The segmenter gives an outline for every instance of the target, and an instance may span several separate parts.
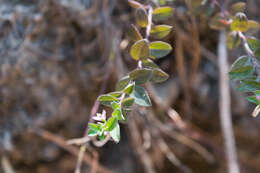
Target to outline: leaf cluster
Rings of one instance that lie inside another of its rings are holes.
[[[129,28],[129,32],[130,37],[134,42],[130,50],[131,57],[138,62],[138,67],[119,80],[116,85],[116,91],[98,97],[98,101],[103,105],[110,107],[113,111],[110,117],[106,120],[106,113],[104,110],[102,114],[98,113],[94,119],[97,123],[89,123],[88,136],[98,136],[102,142],[105,138],[111,137],[116,143],[120,141],[120,127],[119,122],[125,122],[127,119],[127,112],[131,112],[131,107],[135,104],[145,107],[151,106],[151,101],[148,94],[143,85],[148,82],[159,83],[168,79],[168,74],[159,68],[153,61],[154,60],[161,58],[167,55],[171,52],[172,48],[170,44],[159,40],[150,42],[148,37],[152,37],[155,39],[161,39],[167,36],[171,31],[172,27],[167,25],[157,25],[153,23],[164,21],[168,19],[173,15],[173,8],[167,6],[165,7],[159,7],[153,8],[148,5],[144,5],[136,1],[129,0],[129,4],[135,9],[136,22],[137,26],[133,25]],[[142,36],[138,28],[146,29],[146,36]]]
[[[260,30],[260,24],[256,21],[248,19],[245,13],[246,7],[246,3],[242,2],[237,2],[232,5],[228,10],[223,12],[222,10],[209,18],[209,25],[212,29],[217,30],[223,30],[227,31],[227,47],[231,50],[238,47],[242,44],[247,54],[238,58],[232,65],[229,73],[230,79],[235,81],[239,83],[238,88],[239,91],[248,93],[251,96],[248,96],[248,100],[253,103],[258,104],[253,114],[260,112],[260,40],[250,36]],[[221,7],[216,1],[202,0],[192,0],[191,3],[192,7],[198,12],[203,10],[209,12],[211,12],[206,15],[211,16],[214,12],[215,7]]]
[[[210,27],[213,29],[220,30],[224,29],[229,32],[227,34],[227,47],[230,49],[238,48],[242,44],[244,47],[247,54],[240,57],[232,64],[229,74],[231,80],[237,81],[239,83],[238,88],[239,91],[248,93],[251,96],[248,96],[248,100],[258,105],[257,107],[259,108],[260,102],[260,56],[260,40],[259,40],[249,35],[251,35],[256,32],[260,29],[260,25],[257,21],[249,20],[244,12],[246,8],[246,4],[242,2],[239,2],[232,5],[226,15],[218,13],[211,19],[210,23]]]

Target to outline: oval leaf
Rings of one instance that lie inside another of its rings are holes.
[[[114,97],[118,97],[117,98],[121,96],[122,93],[117,91],[113,92],[107,94],[110,95]]]
[[[93,123],[89,123],[88,126],[89,126],[88,135],[89,136],[97,136],[101,131],[101,129],[99,125]]]
[[[116,110],[116,109],[120,109],[120,107],[119,103],[114,102],[111,104],[113,109]]]
[[[240,44],[241,43],[240,38],[236,33],[231,32],[231,34],[230,32],[227,36],[227,47],[231,50],[238,47]]]
[[[152,19],[155,21],[166,20],[170,18],[172,16],[173,12],[173,8],[169,7],[160,7],[155,9],[154,10],[152,15]]]
[[[130,5],[130,6],[134,8],[138,8],[142,7],[142,3],[141,5],[139,2],[132,0],[128,0],[128,2]]]
[[[127,86],[130,81],[130,75],[129,77],[128,75],[124,77],[119,80],[116,85],[116,90],[118,91],[122,90]]]
[[[258,49],[256,49],[255,53],[254,51],[256,58],[257,56],[258,61],[259,60],[260,54],[260,46]]]
[[[130,53],[133,59],[137,60],[144,59],[148,58],[149,56],[149,47],[147,42],[144,38],[143,40],[140,40],[135,43],[131,48]]]
[[[106,105],[111,105],[112,102],[117,101],[119,100],[117,98],[110,95],[102,95],[98,97],[98,100],[101,104]]]
[[[246,4],[243,2],[239,2],[234,4],[233,4],[230,9],[231,14],[233,14],[233,15],[239,12],[244,12],[246,8]]]
[[[125,120],[125,119],[119,107],[118,109],[114,110],[112,114],[112,116],[117,118],[119,120]]]
[[[154,83],[158,83],[163,82],[169,78],[169,75],[160,69],[154,69],[152,75],[151,79],[149,80]]]
[[[242,92],[254,92],[260,89],[260,83],[254,80],[242,80],[240,86],[239,84],[238,90]]]
[[[162,6],[166,4],[166,0],[158,0],[159,1],[159,3]],[[169,0],[168,0],[169,1]],[[171,1],[171,0],[170,0]]]
[[[128,107],[132,106],[134,102],[134,98],[130,97],[127,98],[122,101],[122,106],[124,107]]]
[[[231,24],[231,30],[236,31],[246,32],[248,29],[248,20],[245,14],[243,13],[237,13],[232,23]]]
[[[135,25],[131,24],[129,28],[128,29],[127,33],[130,39],[134,41],[135,42],[143,39],[140,33],[136,27]]]
[[[260,49],[260,40],[257,39],[253,37],[248,37],[247,40],[249,46],[252,51],[255,52],[259,47]]]
[[[142,66],[146,68],[152,69],[157,68],[159,68],[158,65],[156,65],[151,59],[147,59],[142,61]]]
[[[260,105],[260,101],[259,98],[258,98],[255,96],[248,96],[248,101],[249,101],[258,105]]]
[[[167,25],[156,25],[158,26],[153,26],[151,29],[150,34],[151,36],[159,39],[163,38],[169,34],[172,28],[171,26]]]
[[[257,32],[260,28],[260,24],[256,21],[252,20],[248,20],[248,31],[247,32],[253,33]]]
[[[135,90],[133,96],[135,99],[135,103],[141,106],[145,106],[147,107],[151,106],[151,102],[149,97],[146,91],[143,87],[137,86],[136,85]]]
[[[114,126],[116,127],[111,130],[110,130],[109,134],[110,132],[110,135],[115,142],[118,143],[120,140],[120,127],[118,123]]]
[[[231,67],[231,71],[241,68],[248,65],[251,65],[250,58],[246,56],[242,56],[240,57],[233,63]]]
[[[254,69],[249,57],[245,56],[243,56],[239,58],[232,64],[231,68],[231,72],[230,70],[229,75],[231,79],[232,80],[241,80],[246,79],[252,75],[254,71]]]
[[[107,94],[117,98],[121,96],[122,93],[120,92],[111,92]]]
[[[231,79],[232,80],[239,80],[246,79],[251,76],[252,76],[252,75],[254,71],[254,70],[253,66],[246,66],[239,69],[235,70],[234,70],[230,72],[229,71],[229,75]]]
[[[130,75],[131,80],[135,81],[136,84],[139,85],[143,84],[150,80],[152,74],[152,70],[145,68],[141,69],[137,69],[131,72]]]
[[[127,94],[131,94],[134,90],[134,88],[135,84],[133,83],[131,84],[130,84],[125,88],[123,92]]]
[[[113,116],[109,118],[105,125],[106,127],[106,131],[109,131],[113,130],[118,122],[117,119],[117,117]]]
[[[136,23],[141,27],[146,27],[148,24],[148,18],[146,10],[142,7],[139,7],[136,12]]]
[[[160,41],[156,41],[151,43],[150,43],[149,47],[151,56],[157,58],[161,58],[165,56],[171,52],[172,48],[170,44]]]

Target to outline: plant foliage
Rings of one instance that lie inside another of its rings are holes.
[[[227,34],[227,45],[229,49],[238,48],[242,44],[247,54],[238,58],[232,65],[229,74],[231,80],[238,82],[238,91],[245,92],[249,95],[248,100],[253,103],[258,104],[253,114],[255,116],[257,111],[259,113],[260,101],[259,93],[260,91],[260,40],[251,36],[252,34],[256,32],[260,29],[260,25],[257,21],[249,20],[244,12],[246,8],[246,4],[242,2],[239,2],[232,5],[225,15],[218,13],[211,19],[210,24],[212,29],[220,30],[224,29],[229,32]]]
[[[130,52],[131,57],[138,62],[138,68],[137,68],[119,80],[116,85],[116,91],[98,97],[98,101],[102,104],[109,107],[113,110],[111,115],[107,120],[106,111],[99,113],[93,118],[97,123],[89,123],[88,136],[97,137],[102,141],[107,138],[110,138],[117,143],[120,141],[120,122],[126,121],[126,113],[130,111],[133,104],[136,104],[140,106],[147,107],[151,106],[152,104],[148,94],[143,85],[148,82],[159,83],[168,79],[168,74],[161,70],[153,61],[153,59],[161,58],[169,54],[172,49],[171,45],[162,41],[156,41],[150,42],[149,39],[150,36],[157,39],[161,39],[167,36],[171,31],[172,27],[167,25],[157,25],[151,21],[160,22],[170,18],[173,13],[173,8],[169,7],[157,7],[154,9],[148,5],[144,5],[132,0],[128,0],[131,7],[135,8],[135,12],[136,22],[139,27],[146,29],[146,36],[142,36],[139,31],[137,26],[131,25],[128,32],[130,39],[135,42],[132,46]]]

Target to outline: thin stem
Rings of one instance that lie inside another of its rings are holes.
[[[142,66],[142,61],[139,60],[138,63],[138,68],[140,68],[141,70]]]
[[[98,97],[95,101],[95,102],[92,108],[91,108],[89,121],[86,126],[85,131],[84,137],[85,136],[87,136],[88,132],[88,123],[94,122],[93,121],[92,117],[93,119],[93,117],[97,112],[99,108],[100,104],[98,100]],[[104,93],[105,90],[107,85],[107,82],[111,73],[111,67],[109,63],[107,67],[108,71],[107,74],[105,76],[101,87],[99,91],[99,95],[102,95],[100,94]]]
[[[93,141],[93,144],[97,147],[101,147],[105,145],[111,138],[112,137],[108,134],[104,140],[102,141]]]
[[[151,6],[148,6],[148,24],[146,30],[146,39],[148,39],[150,35],[150,32],[152,24],[152,16],[153,10]]]
[[[243,45],[246,51],[249,56],[254,57],[254,53],[253,52],[250,48],[248,44],[247,40],[245,36],[242,32],[239,31],[238,34],[241,39],[242,39],[243,43]]]
[[[257,73],[257,77],[260,82],[260,67],[259,63],[258,63],[253,51],[250,49],[249,45],[245,36],[242,32],[238,32],[239,37],[242,39],[244,48],[248,55],[250,57],[253,64],[255,68]]]
[[[219,83],[220,91],[220,98],[219,102],[220,112],[220,118],[222,131],[224,138],[225,149],[226,151],[226,156],[228,160],[228,167],[229,173],[239,173],[239,165],[238,165],[236,149],[234,135],[233,136],[233,131],[231,113],[230,106],[231,108],[230,94],[228,72],[227,51],[226,46],[227,48],[226,41],[226,32],[221,30],[219,38],[218,53],[218,62],[220,74],[220,85]]]
[[[122,105],[122,102],[126,95],[127,94],[123,93],[120,98],[120,104],[119,102],[121,108]]]
[[[106,137],[103,141],[93,141],[93,144],[97,147],[101,147],[105,145],[111,138],[111,137],[108,133]],[[120,98],[120,103],[119,101],[120,107],[122,106],[122,102],[124,99],[126,95],[127,94],[123,93]]]

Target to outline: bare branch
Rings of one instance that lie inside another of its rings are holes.
[[[224,137],[224,141],[226,153],[226,156],[228,160],[228,165],[229,173],[238,173],[240,172],[238,163],[237,158],[235,142],[233,133],[232,124],[231,114],[230,105],[231,107],[230,100],[230,91],[229,87],[228,68],[226,42],[226,32],[221,30],[219,38],[218,51],[218,62],[219,68],[220,82],[219,87],[220,97],[219,101],[220,117],[222,132]]]

